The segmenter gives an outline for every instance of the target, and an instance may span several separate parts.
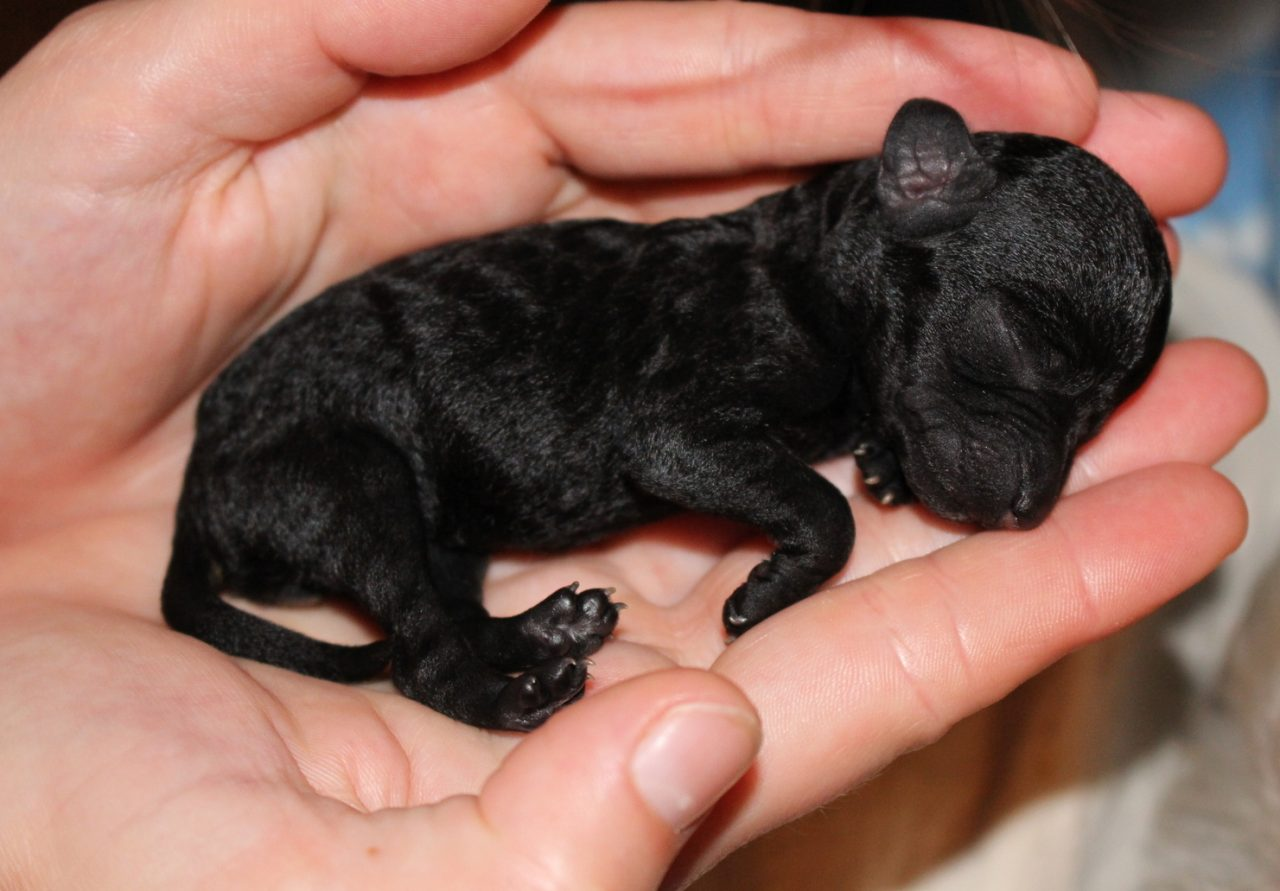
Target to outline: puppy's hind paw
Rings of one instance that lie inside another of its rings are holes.
[[[512,679],[502,690],[497,705],[494,726],[504,729],[531,730],[540,725],[558,709],[583,695],[587,678],[587,666],[584,660],[564,658],[539,666]]]
[[[525,634],[547,658],[555,656],[584,657],[598,650],[616,628],[619,611],[626,606],[610,600],[615,588],[594,588],[578,591],[578,582],[560,589],[519,616]]]

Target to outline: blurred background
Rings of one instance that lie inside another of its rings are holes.
[[[859,891],[1183,891],[1280,889],[1280,469],[1280,425],[1269,419],[1220,465],[1250,503],[1251,529],[1244,546],[1213,576],[1163,611],[1118,636],[1075,653],[992,707],[962,723],[938,743],[906,756],[853,794],[746,847],[697,884],[698,891],[849,889]],[[1082,54],[1106,86],[1164,93],[1191,100],[1211,112],[1228,137],[1232,166],[1222,193],[1209,207],[1175,224],[1184,248],[1174,298],[1173,337],[1221,337],[1242,345],[1258,358],[1271,381],[1280,381],[1280,4],[1273,0],[836,0],[777,0],[784,5],[848,15],[914,15],[976,22],[1036,35]],[[69,0],[8,0],[0,12],[0,73],[6,70],[63,17],[85,4]]]

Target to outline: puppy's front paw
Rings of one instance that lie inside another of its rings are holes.
[[[722,611],[722,622],[730,639],[734,639],[798,598],[793,590],[788,586],[785,579],[780,579],[771,561],[766,561],[755,566],[744,583],[738,587],[725,602]]]
[[[863,481],[871,495],[883,505],[899,505],[909,503],[913,497],[907,485],[896,457],[879,436],[865,434],[853,448],[852,453],[863,477]]]

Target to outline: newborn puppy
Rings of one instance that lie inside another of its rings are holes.
[[[608,591],[564,587],[520,616],[491,619],[479,602],[487,553],[504,548],[552,550],[580,545],[680,509],[719,515],[760,528],[776,546],[724,605],[724,625],[735,636],[810,593],[844,567],[855,538],[849,504],[809,463],[852,450],[872,494],[888,504],[914,497],[943,517],[988,527],[1031,527],[1043,519],[1060,492],[1074,452],[1147,375],[1164,343],[1171,276],[1162,237],[1137,195],[1098,159],[1060,140],[1022,134],[970,133],[955,110],[918,99],[899,110],[879,158],[848,163],[731,214],[646,225],[596,220],[532,226],[408,255],[335,286],[283,319],[227,368],[202,397],[162,600],[167,622],[228,652],[338,681],[365,679],[387,669],[403,693],[461,721],[490,728],[531,729],[584,690],[585,657],[601,646],[618,619]],[[364,607],[388,634],[383,642],[353,647],[317,641],[235,609],[219,596],[224,591],[274,603],[309,594],[346,598]]]

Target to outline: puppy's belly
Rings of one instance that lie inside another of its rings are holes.
[[[594,542],[627,528],[666,516],[675,510],[668,504],[638,491],[619,474],[581,472],[583,468],[568,468],[563,476],[532,474],[521,480],[449,473],[447,467],[441,471],[440,514],[434,538],[442,545],[488,551],[508,548],[553,551]]]

